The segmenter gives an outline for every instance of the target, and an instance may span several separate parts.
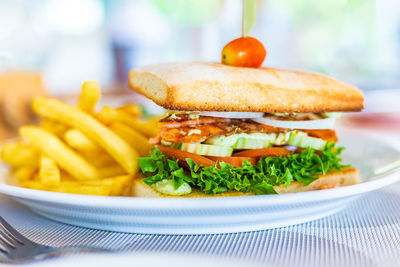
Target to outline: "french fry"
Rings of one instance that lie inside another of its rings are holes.
[[[105,179],[110,179],[113,181],[113,185],[110,194],[112,196],[118,196],[122,195],[128,186],[131,185],[132,179],[133,181],[133,176],[129,175],[122,175],[124,176],[120,176],[111,178],[107,178]]]
[[[147,156],[152,148],[152,146],[149,142],[147,138],[140,133],[134,130],[130,127],[125,125],[125,124],[120,123],[116,122],[118,123],[113,123],[109,126],[111,130],[112,130],[117,134],[138,151],[139,155],[142,156]]]
[[[35,180],[27,180],[19,182],[19,186],[26,188],[38,190],[45,190],[45,186],[39,181]]]
[[[109,191],[111,196],[120,196],[130,184],[133,179],[134,176],[130,175],[124,175],[112,176],[100,179],[85,181],[75,181],[71,176],[66,173],[62,173],[62,183],[76,184],[79,183],[79,184],[104,186],[109,187]]]
[[[122,176],[111,177],[98,180],[94,181],[91,181],[91,183],[98,184],[109,184],[111,187],[110,195],[113,196],[120,196],[128,185],[130,184],[133,178],[133,176],[129,175],[120,175]]]
[[[98,83],[94,81],[87,81],[82,85],[82,89],[78,104],[78,106],[81,110],[90,114],[94,113],[95,107],[99,101],[101,97],[101,92]]]
[[[101,152],[102,149],[95,143],[88,138],[80,131],[76,129],[71,129],[64,133],[64,139],[68,145],[75,149],[80,151],[97,152]]]
[[[151,116],[146,119],[148,123],[154,125],[156,127],[158,127],[158,122],[167,115],[165,114],[161,115],[155,115]]]
[[[44,97],[36,97],[33,101],[33,109],[38,115],[52,119],[66,124],[74,128],[78,129],[89,138],[96,142],[100,146],[104,149],[130,174],[135,174],[138,169],[137,157],[138,155],[136,151],[132,148],[126,142],[113,132],[86,113],[82,112],[79,108],[69,105],[58,100]]]
[[[99,120],[106,124],[110,124],[114,122],[119,122],[125,124],[139,132],[148,137],[152,137],[158,135],[158,129],[152,124],[145,121],[142,121],[121,110],[114,109],[108,106],[104,106],[97,114]]]
[[[38,181],[34,180],[20,182],[20,186],[31,189],[40,190],[50,191],[64,193],[81,194],[88,195],[92,195],[109,196],[112,189],[112,185],[108,184],[92,184],[80,183],[77,181],[61,181],[60,185],[52,186],[46,186],[42,183]]]
[[[111,166],[106,166],[99,169],[100,177],[104,177],[103,178],[115,176],[126,174],[126,172],[121,166],[117,165],[109,165]]]
[[[96,168],[89,163],[81,156],[77,153],[68,147],[60,140],[54,135],[38,127],[34,126],[25,126],[20,129],[20,135],[26,139],[30,143],[47,155],[56,161],[59,166],[74,177],[79,180],[84,180],[97,179],[100,177],[99,173]]]
[[[85,184],[87,183],[82,184],[74,182],[62,182],[59,186],[51,187],[47,188],[47,190],[52,191],[64,193],[81,194],[86,195],[90,195],[109,196],[111,191],[111,187],[110,185],[100,184]]]
[[[82,152],[82,154],[86,160],[94,166],[98,168],[104,167],[107,166],[114,165],[118,164],[112,157],[107,154],[103,152],[99,152],[87,151],[86,152]]]
[[[113,196],[117,196],[126,195],[127,192],[131,193],[131,187],[133,179],[134,176],[128,175],[123,175],[125,176],[121,176],[113,178],[107,178],[109,179],[113,179],[114,182],[113,185],[112,189],[110,193]]]
[[[36,167],[32,167],[25,166],[15,169],[12,173],[14,178],[15,177],[17,179],[18,183],[25,181],[30,180],[33,178],[35,173],[36,173],[37,169]]]
[[[59,137],[63,136],[66,131],[68,130],[68,126],[64,124],[49,119],[43,118],[41,121],[41,127],[45,130],[49,132],[54,134]]]
[[[136,104],[129,104],[122,106],[118,108],[117,109],[125,112],[131,115],[131,116],[138,117],[142,115],[142,109],[140,105]]]
[[[15,168],[20,167],[37,167],[38,163],[39,155],[36,149],[29,145],[25,144],[21,141],[13,141],[11,142],[4,142],[1,147],[1,159],[6,163],[10,165]]]
[[[50,185],[56,185],[60,184],[60,171],[56,163],[53,159],[46,156],[42,155],[40,162],[39,174],[39,178],[40,182],[47,186]]]
[[[82,92],[79,99],[78,107],[70,105],[56,99],[44,97],[38,97],[33,100],[32,106],[34,111],[43,118],[41,124],[42,128],[34,126],[25,126],[20,129],[20,134],[27,142],[20,141],[8,142],[1,146],[1,158],[12,167],[11,176],[14,184],[33,189],[67,193],[109,196],[120,196],[125,192],[138,170],[137,158],[138,154],[146,156],[152,147],[145,136],[152,136],[157,134],[156,122],[152,120],[142,121],[137,118],[141,115],[141,106],[134,104],[129,104],[115,109],[108,107],[94,118],[95,107],[101,96],[100,90],[96,82],[85,82],[82,86]],[[98,121],[104,122],[108,127]]]
[[[134,119],[127,122],[125,122],[125,124],[140,132],[146,136],[149,137],[153,137],[158,135],[159,131],[157,127],[154,126],[157,126],[150,122],[137,119],[134,118]]]
[[[109,106],[103,106],[100,110],[96,115],[97,119],[103,123],[104,124],[108,125],[114,122],[118,122],[130,120],[134,117],[120,110],[117,110]],[[125,118],[120,115],[125,115]]]

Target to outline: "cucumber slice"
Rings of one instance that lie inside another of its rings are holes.
[[[272,145],[290,145],[299,147],[304,148],[311,147],[317,150],[322,150],[325,146],[327,142],[323,140],[318,138],[310,137],[304,132],[295,130],[290,132],[275,134],[277,133],[255,133],[249,134],[243,133],[235,134],[228,136],[215,136],[208,139],[205,143],[211,145],[222,147],[231,147],[234,149],[251,149],[266,148]],[[202,148],[200,151],[203,153],[208,153],[210,152],[205,152]],[[213,149],[210,153],[214,153]],[[200,154],[203,155],[208,155],[206,154]],[[198,154],[200,153],[192,152]]]
[[[298,146],[302,148],[304,148],[311,147],[313,142],[313,138],[308,136],[305,136],[301,141]]]
[[[217,156],[224,157],[231,156],[233,151],[233,147],[221,146],[204,144],[192,143],[182,143],[180,148],[181,150],[200,155],[211,156]]]
[[[245,138],[241,137],[243,138],[239,138],[236,143],[233,147],[235,149],[251,149],[266,148],[270,146],[271,142],[270,140],[266,139],[257,139]]]
[[[301,142],[304,137],[307,137],[307,134],[303,132],[296,131],[292,131],[291,133],[290,131],[290,136],[288,142],[289,145],[295,146],[299,146]]]
[[[259,148],[268,147],[272,141],[274,141],[276,137],[276,133],[265,134],[267,133],[253,133],[249,134],[245,133],[238,133],[240,134],[235,134],[228,136],[216,136],[212,137],[205,141],[205,143],[215,145],[226,146],[233,147],[239,149],[246,149]]]
[[[327,142],[327,141],[318,138],[306,136],[300,141],[299,147],[304,148],[310,147],[316,150],[323,150]]]
[[[324,112],[326,113],[322,113],[322,116],[329,118],[339,118],[343,115],[342,114],[341,112]]]
[[[311,147],[316,150],[323,150],[325,147],[327,143],[327,141],[321,139],[315,138]]]
[[[234,146],[238,139],[240,134],[232,134],[234,135],[226,136],[215,136],[211,137],[204,142],[207,144],[223,146],[227,146],[230,147]]]
[[[275,145],[284,145],[288,144],[288,143],[290,136],[291,132],[286,132],[288,133],[278,133],[280,134],[276,135],[276,138],[271,142]]]

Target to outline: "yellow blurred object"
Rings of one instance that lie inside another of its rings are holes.
[[[94,81],[87,81],[82,85],[82,89],[78,104],[78,106],[81,110],[90,114],[94,113],[95,109],[95,107],[99,101],[101,97],[101,92],[98,83]]]
[[[114,109],[108,106],[104,106],[97,115],[99,120],[106,124],[110,124],[114,122],[119,122],[125,124],[139,132],[148,137],[155,137],[158,133],[158,129],[151,123],[147,121],[143,121],[138,119],[124,111],[120,110]]]
[[[165,117],[166,117],[167,113],[166,113],[162,115],[154,115],[150,117],[147,118],[147,123],[151,124],[151,125],[157,129],[157,133],[158,131],[158,125],[159,121]]]
[[[99,182],[111,183],[111,188],[110,195],[113,196],[118,196],[123,194],[125,189],[129,186],[133,178],[133,176],[129,175],[123,175],[119,176],[106,178],[99,180]]]
[[[130,174],[134,175],[138,170],[138,166],[137,159],[138,155],[136,151],[117,135],[109,129],[93,118],[89,115],[83,112],[76,107],[67,104],[55,99],[42,97],[38,97],[33,100],[33,109],[38,115],[62,122],[79,130],[103,148]]]
[[[25,126],[20,129],[20,135],[26,139],[30,143],[38,149],[56,161],[59,166],[64,170],[69,173],[74,177],[79,180],[84,180],[97,179],[100,177],[99,173],[96,168],[89,163],[79,154],[68,147],[59,139],[54,135],[38,127],[34,126]]]
[[[39,179],[43,184],[47,186],[50,185],[56,185],[60,184],[60,171],[56,163],[53,159],[46,156],[42,155],[40,162],[39,173]]]
[[[94,166],[98,168],[107,166],[114,165],[118,164],[110,155],[105,153],[105,152],[87,151],[86,152],[82,152],[82,156],[84,156],[84,158]]]
[[[46,190],[64,193],[82,194],[85,195],[92,195],[109,196],[112,188],[108,185],[98,184],[82,184],[74,182],[65,182],[63,181],[59,186],[51,187],[50,187]]]
[[[147,156],[152,148],[152,146],[149,142],[147,138],[140,133],[125,125],[125,124],[120,123],[116,122],[118,123],[113,123],[109,126],[111,130],[112,130],[137,150],[140,156]]]
[[[20,182],[20,186],[31,189],[50,191],[64,193],[82,194],[87,195],[92,195],[109,196],[112,190],[112,186],[104,184],[91,184],[81,183],[73,181],[62,181],[59,185],[51,186],[46,186],[39,181],[33,180],[28,181]]]
[[[105,178],[109,177],[114,176],[122,175],[126,173],[124,169],[121,166],[117,165],[111,165],[107,166],[101,167],[99,169],[100,177]]]
[[[108,185],[110,188],[110,195],[113,196],[118,196],[123,194],[125,189],[129,186],[132,180],[133,176],[129,175],[120,175],[122,176],[118,176],[100,179],[101,180],[90,181],[90,184],[97,185]]]
[[[157,136],[159,132],[158,130],[151,121],[145,121],[137,119],[133,119],[126,123],[125,124],[140,132],[146,136],[149,137],[153,137]]]
[[[28,167],[37,167],[39,162],[39,155],[37,151],[31,146],[22,142],[23,141],[19,140],[15,141],[4,142],[1,147],[1,157],[2,161],[10,165],[15,168],[23,166]]]
[[[131,116],[138,117],[142,115],[142,109],[140,105],[134,104],[127,104],[129,105],[125,105],[118,108],[117,109],[125,112],[131,115]]]
[[[117,110],[111,107],[107,106],[103,106],[100,110],[96,115],[97,119],[103,123],[107,125],[111,124],[113,122],[121,122],[129,120],[134,118],[134,117],[120,110]]]
[[[23,187],[32,189],[50,191],[66,193],[70,193],[91,195],[112,196],[119,196],[123,194],[132,182],[133,176],[129,175],[123,175],[94,180],[86,181],[75,181],[70,178],[72,177],[62,175],[62,180],[60,184],[55,186],[47,186],[37,180],[25,180],[20,182],[19,185]]]
[[[68,126],[64,124],[60,123],[50,119],[43,118],[41,121],[41,127],[45,130],[56,135],[56,136],[60,137],[64,136],[65,132],[68,130]]]
[[[40,190],[45,190],[45,185],[43,185],[40,181],[36,180],[24,180],[19,182],[19,186],[26,188]]]
[[[99,146],[88,138],[80,131],[76,129],[72,129],[67,131],[64,135],[64,139],[68,145],[77,150],[84,152],[101,152],[102,150]]]
[[[15,177],[18,182],[18,183],[29,180],[33,178],[35,173],[36,173],[37,169],[36,167],[30,167],[24,166],[16,169],[12,172],[13,176]]]

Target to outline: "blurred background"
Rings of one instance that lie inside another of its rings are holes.
[[[171,61],[187,61],[198,60],[219,62],[221,50],[226,43],[241,36],[241,0],[15,0],[0,0],[0,74],[0,100],[7,91],[18,91],[9,88],[23,88],[30,92],[44,93],[44,87],[49,94],[58,95],[77,94],[84,80],[97,80],[105,91],[127,91],[127,72],[136,66]],[[373,110],[386,106],[385,112],[392,112],[400,104],[393,96],[399,96],[400,74],[400,0],[258,0],[258,21],[249,33],[263,42],[269,52],[263,66],[308,70],[327,74],[356,85],[368,94],[375,94],[375,99],[383,99],[368,104],[368,108]],[[393,102],[389,107],[381,103],[389,100]],[[43,82],[31,83],[35,78]],[[388,97],[385,89],[392,89]],[[27,84],[31,86],[21,86],[21,81]]]

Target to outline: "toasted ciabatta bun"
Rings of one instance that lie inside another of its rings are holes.
[[[286,193],[292,193],[316,190],[325,189],[350,185],[357,184],[359,181],[359,173],[357,169],[353,168],[345,168],[338,172],[331,172],[321,177],[305,187],[301,182],[295,182],[291,183],[288,187],[280,186],[275,186],[274,188],[279,194]],[[252,193],[244,194],[240,192],[235,192],[225,193],[214,195],[209,195],[204,193],[199,190],[193,190],[190,194],[182,196],[176,196],[166,195],[162,194],[155,190],[150,186],[146,184],[142,181],[142,177],[140,175],[133,181],[132,188],[132,196],[141,197],[191,197],[189,198],[198,197],[222,197],[235,196],[252,195]]]
[[[187,63],[168,63],[137,68],[130,72],[129,79],[131,88],[142,94],[167,109],[179,110],[257,112],[317,112],[340,111],[360,111],[363,107],[363,97],[360,91],[354,87],[324,75],[270,68],[252,68],[234,67],[221,64],[198,62],[189,62]]]

